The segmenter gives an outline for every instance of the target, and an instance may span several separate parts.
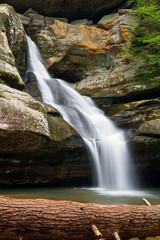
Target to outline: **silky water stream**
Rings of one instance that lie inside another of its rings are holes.
[[[43,101],[57,109],[61,114],[65,121],[66,121],[75,128],[84,141],[87,148],[96,172],[96,183],[94,187],[89,189],[56,189],[48,188],[44,189],[16,190],[18,196],[21,195],[27,195],[31,196],[32,194],[37,192],[36,196],[59,199],[68,199],[84,201],[90,201],[104,203],[127,203],[125,199],[129,198],[134,199],[131,203],[135,202],[135,198],[140,197],[149,196],[154,198],[154,194],[150,194],[143,191],[136,191],[136,184],[135,186],[136,178],[133,169],[129,153],[128,152],[126,141],[123,131],[117,128],[111,120],[105,116],[103,112],[95,106],[94,102],[88,97],[82,96],[70,87],[65,81],[55,78],[51,78],[43,62],[43,60],[35,43],[27,36],[28,48],[28,69],[26,73],[26,82],[27,80],[27,75],[31,73],[36,77],[37,84],[42,96]],[[11,195],[14,190],[10,190],[7,194]]]

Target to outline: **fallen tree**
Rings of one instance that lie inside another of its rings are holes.
[[[67,201],[58,201],[38,199],[19,199],[0,197],[0,239],[11,240],[19,239],[20,240],[64,240],[81,240],[104,239],[108,240],[113,239],[119,234],[120,238],[124,240],[134,237],[139,237],[141,240],[148,236],[153,236],[160,235],[160,205],[149,206],[143,205],[102,205],[90,203],[82,203]]]

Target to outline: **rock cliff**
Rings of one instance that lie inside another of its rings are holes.
[[[23,81],[21,77],[24,73],[26,67],[25,64],[25,59],[26,45],[25,34],[23,26],[21,22],[16,13],[12,7],[1,3],[0,8],[0,49],[1,47],[0,56],[0,71],[1,77],[13,87],[20,88],[18,89],[23,89],[24,85]]]
[[[122,9],[115,13],[107,15],[97,21],[94,25],[86,19],[68,24],[68,20],[62,18],[58,20],[54,17],[68,17],[67,13],[51,17],[48,11],[42,11],[38,8],[30,9],[23,14],[17,16],[12,7],[1,4],[0,9],[0,35],[2,47],[2,53],[0,53],[0,69],[1,77],[13,87],[22,89],[24,85],[22,79],[25,67],[25,54],[26,44],[23,26],[27,32],[38,45],[50,72],[56,76],[64,79],[69,82],[72,87],[81,93],[92,97],[98,106],[120,127],[125,129],[128,142],[138,174],[141,178],[141,182],[145,185],[160,185],[158,180],[160,169],[159,157],[160,149],[160,119],[159,100],[160,82],[151,79],[147,80],[143,77],[147,65],[142,65],[133,58],[123,55],[119,55],[122,47],[126,45],[133,36],[130,23],[134,17],[130,10]],[[0,125],[0,136],[1,140],[0,157],[2,176],[1,184],[62,184],[64,179],[68,183],[75,185],[91,182],[90,176],[91,169],[85,149],[81,140],[71,127],[63,121],[55,110],[35,100],[25,93],[14,90],[0,84],[0,102],[1,106]],[[24,89],[39,100],[41,99],[36,85],[31,79]],[[95,12],[89,15],[83,11],[84,16],[95,18],[98,11],[95,4]],[[20,10],[26,10],[27,6],[32,7],[30,1],[25,1],[24,9],[19,5]],[[34,10],[47,14],[48,16],[41,15]],[[106,4],[102,1],[103,9],[107,9]],[[18,9],[17,1],[12,1]],[[16,174],[23,177],[15,178]],[[40,171],[37,172],[38,164]],[[40,7],[48,2],[44,2]],[[13,166],[11,171],[9,166]],[[23,175],[23,165],[25,170]]]
[[[0,185],[13,185],[15,186],[36,184],[59,185],[79,185],[83,183],[88,179],[88,182],[91,182],[91,170],[84,145],[80,137],[76,134],[75,130],[71,127],[61,118],[59,113],[55,109],[36,100],[26,93],[16,90],[2,84],[0,84],[0,153]]]
[[[85,18],[86,17],[90,16],[91,19],[96,18],[101,14],[105,12],[110,11],[117,8],[123,3],[126,1],[124,0],[114,0],[110,1],[102,0],[75,0],[77,1],[71,0],[45,0],[47,1],[38,0],[34,1],[30,0],[1,0],[1,3],[6,3],[14,7],[17,11],[22,13],[30,8],[32,8],[42,14],[47,16],[60,17],[65,17],[69,19]]]

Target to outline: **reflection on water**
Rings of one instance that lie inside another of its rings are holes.
[[[41,198],[59,200],[69,200],[83,202],[90,202],[104,204],[144,204],[142,200],[143,197],[147,198],[147,199],[152,205],[156,204],[160,204],[160,189],[151,189],[136,191],[109,191],[99,188],[53,188],[49,187],[51,188],[24,188],[0,189],[0,195],[16,197],[21,198]]]

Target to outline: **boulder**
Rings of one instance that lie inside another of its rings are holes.
[[[98,26],[101,28],[108,30],[110,29],[117,24],[118,24],[118,22],[119,14],[117,13],[113,14],[111,14],[103,16],[98,23]]]
[[[101,1],[95,0],[75,0],[77,1],[71,0],[46,0],[48,1],[40,0],[33,1],[31,0],[1,0],[2,3],[7,3],[11,5],[15,8],[17,12],[23,13],[25,11],[29,8],[32,8],[40,13],[46,16],[59,17],[64,17],[70,19],[70,20],[79,19],[90,17],[90,19],[97,18],[104,13],[117,8],[123,3],[126,1],[124,0],[114,0],[110,1],[102,0]]]
[[[22,23],[24,27],[24,28],[29,25],[29,24],[31,20],[31,19],[21,14],[17,13],[18,16]]]
[[[17,144],[13,147],[12,143],[10,142],[7,143],[1,139],[1,152],[19,151],[23,151],[24,147],[29,150],[37,149],[45,144],[45,138],[49,140],[58,141],[71,136],[75,134],[75,132],[62,118],[58,117],[60,114],[53,108],[47,105],[42,104],[41,102],[37,101],[30,96],[26,93],[13,89],[5,85],[1,84],[0,87],[1,99],[0,97],[1,108],[1,112],[0,118],[1,122],[0,125],[1,133],[1,137],[5,137],[5,134],[11,133],[20,134],[25,138],[25,136],[33,135],[33,140],[39,136],[40,137],[40,141],[35,142],[34,144],[29,144],[32,142],[27,142],[25,141],[20,143],[17,138]],[[42,141],[41,139],[43,135],[44,141]],[[48,118],[48,114],[47,116],[48,111],[50,114]],[[53,130],[55,124],[55,132]],[[53,119],[52,115],[55,116]]]
[[[5,80],[10,86],[21,89],[25,86],[20,75],[24,75],[25,69],[26,68],[25,61],[26,42],[25,38],[25,34],[22,23],[12,7],[5,4],[1,4],[0,7],[0,50],[1,48],[0,55],[0,69],[1,79]]]
[[[23,16],[28,18],[29,19],[31,20],[29,22],[26,26],[25,24],[25,29],[27,33],[28,34],[32,34],[39,30],[40,29],[41,29],[45,28],[46,24],[45,26],[45,20],[44,16],[39,14],[39,13],[35,11],[31,8],[29,8],[23,15]]]
[[[148,121],[142,124],[139,129],[140,134],[147,135],[160,136],[160,110],[159,113],[159,119]]]
[[[65,18],[58,18],[45,16],[41,15],[37,12],[35,11],[31,8],[29,8],[26,12],[22,14],[18,14],[19,17],[25,29],[26,33],[30,35],[34,34],[38,31],[45,28],[45,27],[53,24],[56,19],[63,22],[68,23],[68,20]]]
[[[26,93],[16,90],[4,85],[0,84],[0,141],[1,145],[0,152],[0,185],[10,185],[14,186],[21,185],[43,185],[43,184],[56,186],[57,185],[83,185],[87,182],[91,182],[91,167],[89,162],[87,153],[81,138],[77,134],[73,128],[61,118],[59,112],[55,109],[34,99]]]
[[[89,26],[79,25],[78,26],[70,25],[55,20],[54,24],[40,31],[36,35],[32,36],[35,41],[39,47],[42,54],[45,60],[48,65],[50,71],[53,71],[55,76],[66,80],[69,82],[76,82],[80,81],[88,76],[97,75],[106,71],[111,67],[113,58],[112,49],[120,43],[122,37],[115,37],[115,33],[112,31],[107,31],[93,26]]]

